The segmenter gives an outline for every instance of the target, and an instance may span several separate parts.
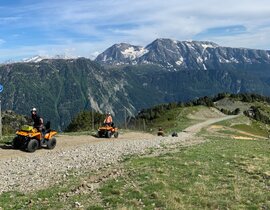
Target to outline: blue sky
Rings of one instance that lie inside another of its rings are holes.
[[[148,44],[157,38],[170,38],[178,40],[206,40],[215,42],[222,46],[239,47],[263,49],[270,49],[270,0],[227,0],[223,2],[216,0],[142,0],[52,0],[0,0],[0,62],[8,60],[18,60],[36,55],[51,56],[58,54],[72,56],[92,57],[114,44],[124,42],[144,46]]]

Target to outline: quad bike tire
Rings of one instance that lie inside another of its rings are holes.
[[[97,137],[100,138],[102,137],[102,132],[100,131],[97,132]]]
[[[116,132],[114,134],[114,138],[118,138],[119,134],[120,133]]]
[[[27,151],[31,153],[35,152],[38,148],[39,146],[39,142],[35,139],[31,139],[28,144],[27,147]]]
[[[52,138],[51,140],[48,140],[47,145],[47,149],[51,149],[50,150],[55,148],[56,144],[56,138]]]
[[[22,146],[22,142],[21,142],[19,137],[18,136],[14,138],[12,142],[12,147],[15,149],[20,149]]]
[[[106,137],[109,138],[111,138],[112,134],[111,131],[107,131],[106,133]]]

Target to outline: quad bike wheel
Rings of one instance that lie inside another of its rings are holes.
[[[112,134],[111,131],[107,131],[106,136],[107,138],[111,138]]]
[[[120,133],[116,132],[114,134],[114,138],[118,138],[119,134]]]
[[[100,131],[97,132],[97,137],[100,138],[102,137],[102,132]]]
[[[56,138],[52,138],[51,140],[48,140],[47,145],[47,149],[54,149],[56,145]]]
[[[39,145],[38,141],[35,139],[31,139],[28,144],[27,147],[27,151],[31,153],[36,151],[38,149]]]
[[[12,142],[12,147],[15,149],[20,149],[22,146],[22,144],[19,137],[18,136],[14,138]]]

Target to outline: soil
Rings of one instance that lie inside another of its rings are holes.
[[[97,144],[103,142],[123,141],[144,140],[148,140],[156,136],[153,135],[148,133],[136,132],[128,132],[126,133],[120,133],[118,138],[113,138],[113,137],[109,139],[105,138],[98,138],[94,136],[88,135],[73,136],[65,135],[57,135],[56,137],[57,141],[57,145],[53,150],[49,150],[53,153],[67,149],[70,149],[71,147],[75,148],[85,144]],[[16,150],[12,149],[11,145],[4,145],[0,147],[0,160],[2,159],[16,157],[25,157],[33,155],[24,151]],[[41,149],[34,152],[41,155],[48,152],[48,150],[44,149]]]

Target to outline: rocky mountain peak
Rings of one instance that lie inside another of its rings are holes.
[[[140,46],[137,46],[125,43],[119,43],[121,44],[116,44],[112,46],[99,55],[97,56],[96,61],[102,64],[111,65],[119,65],[132,64],[136,64],[136,59],[137,59],[146,53],[147,53],[148,50]]]
[[[170,71],[189,70],[206,70],[215,68],[220,65],[235,65],[248,63],[251,64],[270,64],[270,51],[249,49],[237,48],[223,47],[213,42],[207,41],[180,41],[164,38],[160,38],[155,40],[145,47],[135,46],[127,44],[121,44],[115,45],[105,51],[97,57],[96,61],[104,65],[125,65],[148,64],[153,64],[161,66]]]

